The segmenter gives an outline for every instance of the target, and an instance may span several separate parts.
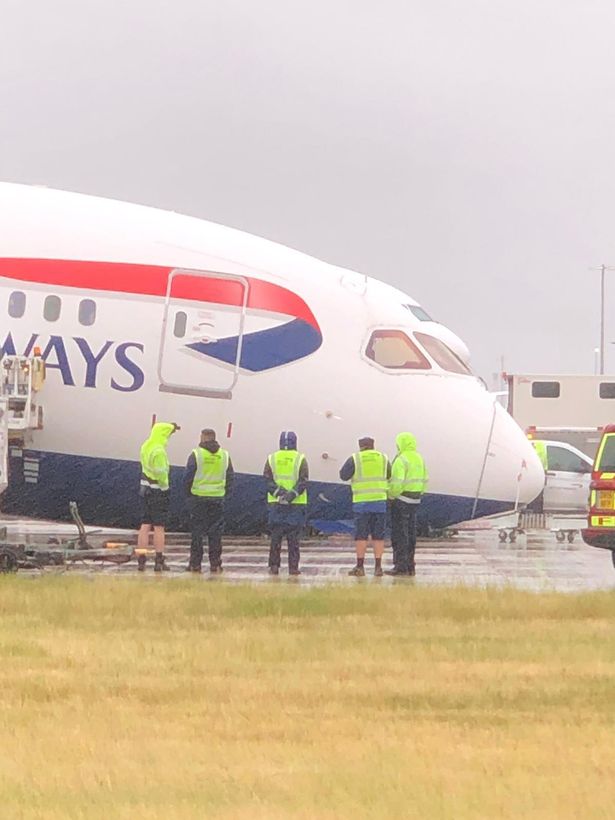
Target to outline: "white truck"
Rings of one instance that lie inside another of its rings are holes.
[[[615,376],[597,375],[507,374],[507,409],[523,430],[537,438],[570,443],[585,453],[593,460],[601,437],[602,427],[615,422]]]
[[[545,512],[586,512],[589,505],[589,495],[592,466],[593,462],[586,454],[572,445],[561,441],[539,439],[546,445],[548,465],[546,471],[546,480],[543,498],[543,508]]]
[[[544,511],[583,512],[587,510],[592,463],[605,425],[615,423],[615,376],[590,375],[515,374],[507,376],[507,410],[531,439],[544,441],[547,446],[548,460],[544,498]]]

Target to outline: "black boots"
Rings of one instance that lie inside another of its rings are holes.
[[[165,561],[164,553],[156,552],[155,558],[154,569],[155,572],[169,571],[169,568]]]

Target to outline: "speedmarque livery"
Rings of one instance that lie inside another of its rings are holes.
[[[179,522],[182,506],[178,474],[202,427],[213,427],[232,455],[238,478],[228,506],[229,529],[236,532],[259,531],[265,519],[263,462],[283,429],[295,429],[311,467],[309,518],[335,520],[351,517],[350,490],[339,482],[338,470],[360,436],[372,434],[378,447],[393,453],[396,433],[411,429],[430,468],[430,486],[421,511],[436,527],[510,507],[517,497],[527,503],[542,489],[543,471],[526,437],[468,368],[468,349],[451,331],[434,321],[407,295],[372,278],[333,266],[277,244],[217,224],[141,206],[36,187],[0,183],[0,355],[41,351],[49,370],[43,394],[45,427],[33,434],[27,450],[13,449],[10,460],[11,483],[2,500],[5,511],[60,519],[66,516],[69,500],[76,499],[86,520],[102,524],[132,526],[138,522],[139,447],[154,418],[177,421],[183,429],[171,439],[173,526]]]

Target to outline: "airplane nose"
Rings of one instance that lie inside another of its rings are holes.
[[[530,502],[544,489],[544,471],[533,447],[521,429],[501,405],[496,404],[492,436],[485,468],[485,477],[489,485],[494,488],[498,498],[518,499],[519,503],[526,504]]]

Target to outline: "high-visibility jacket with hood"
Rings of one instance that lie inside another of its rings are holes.
[[[153,425],[150,435],[141,447],[140,456],[142,474],[141,485],[166,492],[169,488],[169,475],[170,467],[166,447],[170,436],[176,428],[174,423],[158,422]]]
[[[397,453],[392,463],[391,476],[389,487],[389,498],[402,500],[410,503],[419,501],[426,488],[428,480],[428,473],[423,459],[416,449],[416,439],[411,433],[405,432],[399,434],[396,439]]]

